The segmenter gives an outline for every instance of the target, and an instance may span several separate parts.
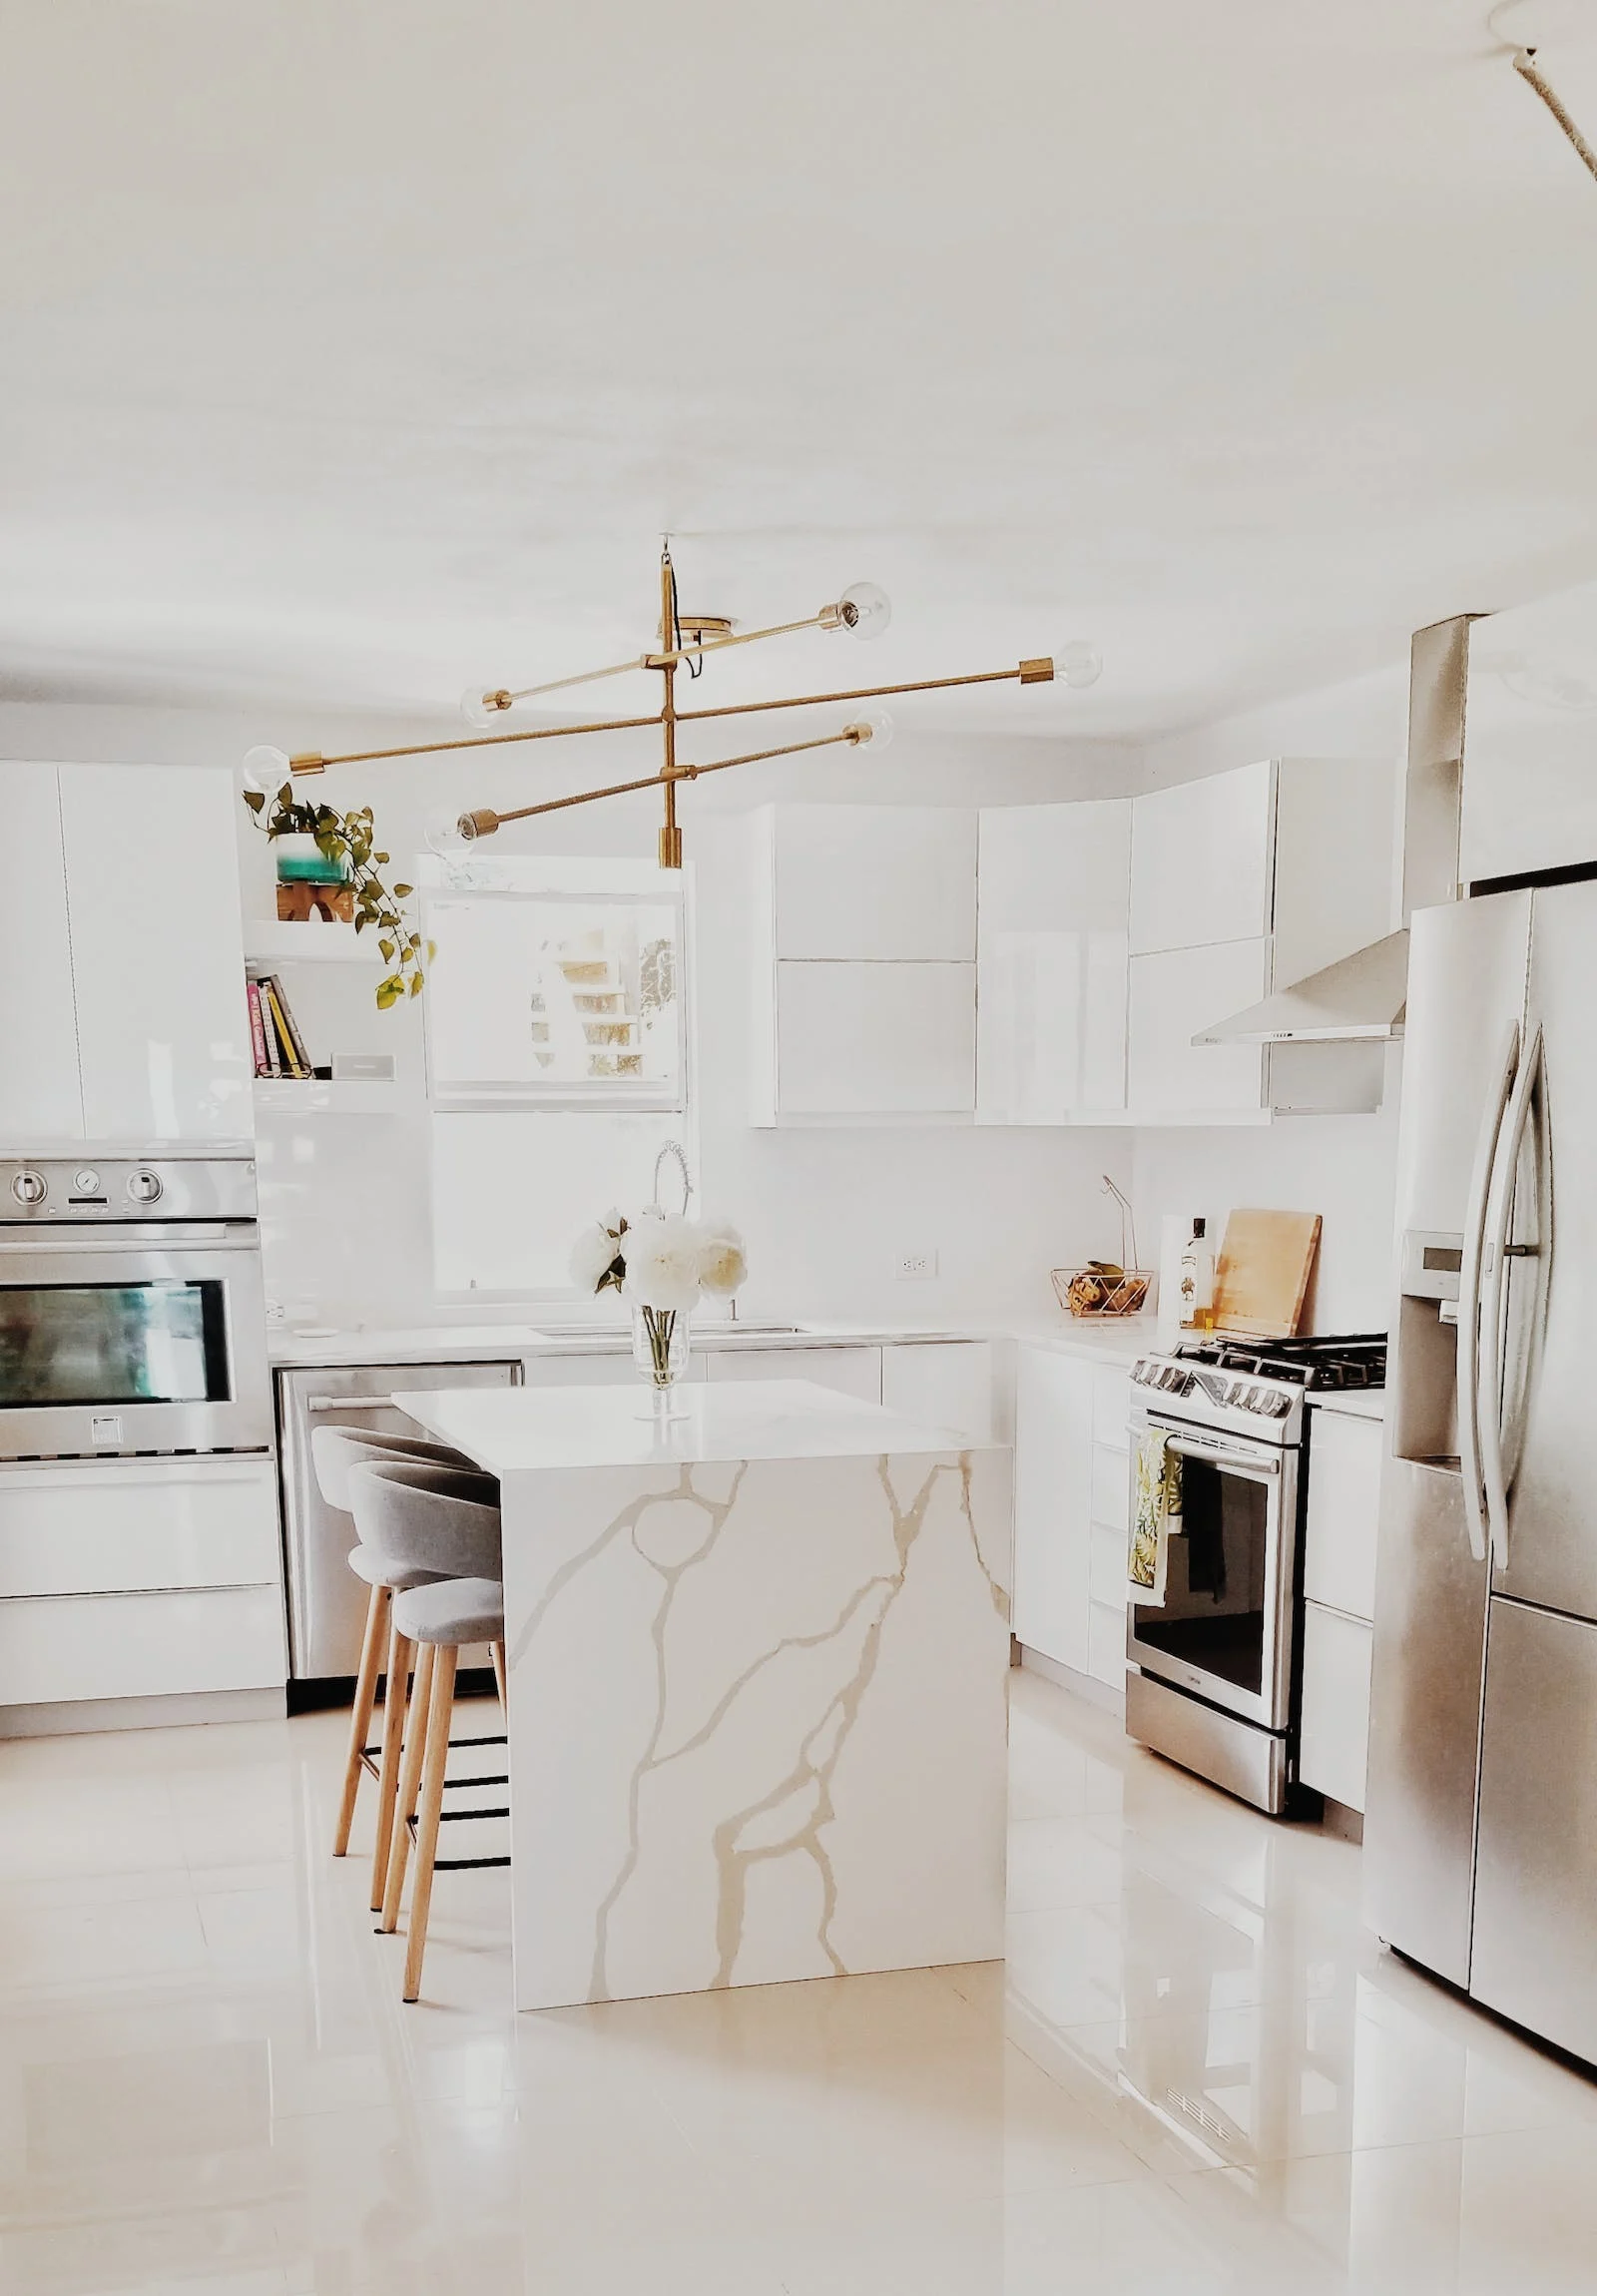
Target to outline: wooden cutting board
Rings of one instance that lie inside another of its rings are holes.
[[[1265,1338],[1287,1338],[1297,1334],[1322,1229],[1321,1215],[1286,1211],[1236,1209],[1229,1216],[1216,1270],[1215,1319],[1218,1329]]]

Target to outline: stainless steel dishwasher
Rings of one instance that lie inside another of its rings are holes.
[[[354,1534],[350,1517],[325,1505],[316,1484],[309,1435],[318,1425],[416,1435],[416,1424],[391,1405],[393,1392],[519,1385],[523,1374],[519,1360],[440,1364],[397,1364],[280,1369],[275,1376],[288,1617],[290,1711],[335,1702],[348,1693],[358,1667],[368,1589],[346,1565]],[[463,1654],[468,1663],[489,1663],[487,1650]]]

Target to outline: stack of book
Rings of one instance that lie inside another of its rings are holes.
[[[267,972],[246,982],[257,1077],[310,1079],[314,1072],[278,977]]]

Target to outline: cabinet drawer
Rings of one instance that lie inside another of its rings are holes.
[[[1125,1452],[1129,1449],[1130,1372],[1110,1367],[1095,1368],[1093,1379],[1093,1431],[1095,1443]]]
[[[0,1470],[0,1597],[88,1594],[155,1589],[279,1584],[280,1558],[275,1475],[269,1459],[236,1461],[90,1461]]]
[[[1300,1772],[1303,1782],[1356,1811],[1364,1808],[1372,1628],[1348,1617],[1306,1603]]]
[[[1383,1427],[1380,1423],[1317,1407],[1310,1415],[1309,1492],[1305,1560],[1305,1591],[1307,1598],[1359,1618],[1372,1619]]]
[[[1090,1604],[1089,1623],[1089,1671],[1093,1677],[1124,1692],[1126,1667],[1126,1623],[1124,1601],[1112,1606],[1095,1600]]]
[[[282,1601],[276,1587],[165,1593],[81,1596],[0,1601],[0,1704],[13,1705],[281,1686],[286,1677]]]
[[[1120,1534],[1123,1546],[1129,1522],[1129,1462],[1127,1452],[1107,1449],[1095,1443],[1092,1456],[1091,1509],[1094,1524],[1114,1527]]]
[[[707,1374],[712,1382],[772,1380],[804,1381],[875,1404],[881,1401],[881,1358],[878,1348],[724,1349],[706,1352]]]

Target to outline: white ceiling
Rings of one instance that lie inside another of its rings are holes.
[[[469,678],[528,682],[638,649],[652,624],[658,532],[674,529],[684,602],[758,622],[809,611],[858,575],[892,592],[894,627],[870,652],[815,635],[714,668],[698,698],[999,665],[1089,631],[1108,665],[1092,693],[1011,689],[919,708],[920,722],[1146,734],[1392,659],[1420,621],[1515,600],[1597,569],[1597,193],[1468,0],[0,0],[0,695],[260,697],[265,737],[304,736],[288,698],[442,708]],[[1588,0],[1521,0],[1506,12],[1597,141],[1597,11]]]

